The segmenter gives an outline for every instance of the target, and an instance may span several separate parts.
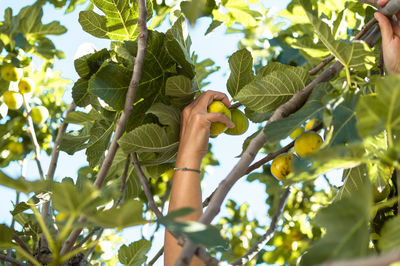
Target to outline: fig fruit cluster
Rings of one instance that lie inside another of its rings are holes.
[[[212,122],[210,129],[210,136],[216,136],[223,133],[230,135],[242,135],[247,131],[249,126],[249,122],[246,116],[240,110],[236,109],[229,110],[225,105],[225,104],[220,101],[213,101],[208,107],[208,113],[216,112],[221,113],[225,115],[232,120],[235,126],[234,128],[230,128],[228,129],[226,125],[220,122]]]
[[[313,118],[306,124],[304,128],[300,127],[293,131],[290,135],[291,138],[295,140],[294,146],[294,150],[297,155],[301,157],[305,157],[318,151],[324,142],[322,138],[317,132],[311,131],[317,123]],[[293,170],[292,164],[296,157],[295,153],[290,152],[279,155],[273,161],[271,165],[271,171],[274,177],[281,181],[285,179]]]

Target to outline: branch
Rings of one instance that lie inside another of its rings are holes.
[[[150,209],[154,212],[157,218],[159,219],[163,217],[163,215],[159,209],[158,208],[154,200],[154,198],[151,192],[151,189],[149,184],[147,178],[143,172],[141,167],[136,153],[134,153],[136,152],[132,153],[132,158],[135,170],[138,176],[146,197],[148,201],[148,205]]]
[[[98,189],[102,186],[114,159],[118,148],[118,140],[124,133],[126,124],[133,108],[133,104],[136,96],[136,92],[139,86],[140,79],[142,75],[144,60],[146,52],[147,40],[148,33],[146,25],[147,14],[146,5],[146,0],[138,0],[139,13],[138,18],[138,28],[139,32],[138,39],[138,47],[137,54],[134,65],[132,77],[127,91],[124,109],[121,116],[118,121],[110,147],[100,169],[94,184]],[[72,231],[61,250],[61,255],[64,255],[71,250],[72,247],[82,230],[83,229],[79,228]]]
[[[97,231],[101,228],[97,227],[95,228],[88,233],[82,240],[73,247],[73,249],[79,248],[80,247],[90,239],[96,232]]]
[[[400,250],[397,250],[390,252],[378,255],[378,256],[369,257],[358,259],[349,260],[345,261],[329,262],[321,264],[320,266],[360,266],[358,265],[367,266],[386,266],[398,261],[400,261]]]
[[[29,266],[29,264],[26,264],[19,261],[11,257],[5,256],[7,255],[0,254],[0,260],[1,260],[5,261],[10,262],[18,266]]]
[[[101,228],[97,234],[96,239],[97,243],[92,247],[90,249],[86,255],[85,258],[85,259],[88,263],[91,259],[91,257],[96,247],[97,246],[104,231],[104,228]]]
[[[13,233],[13,238],[16,243],[24,250],[30,255],[32,255],[32,253],[28,246],[18,235],[14,234]]]
[[[291,188],[289,186],[283,193],[283,194],[280,199],[279,204],[272,218],[270,226],[267,231],[251,249],[241,258],[232,263],[232,265],[245,265],[253,259],[255,255],[257,255],[274,235],[277,225],[284,211],[288,197],[289,197]]]
[[[56,138],[54,142],[53,148],[51,156],[51,159],[46,177],[46,180],[48,180],[52,181],[54,177],[55,172],[59,155],[59,147],[62,137],[65,132],[67,128],[68,124],[64,118],[64,120],[59,129]],[[46,221],[50,218],[51,214],[50,207],[50,202],[45,202],[42,208],[42,216],[45,220]],[[72,112],[75,110],[76,105],[72,102],[70,106],[65,115],[65,118]]]
[[[155,264],[158,259],[162,256],[164,250],[164,246],[162,247],[161,248],[153,258],[147,265],[151,266],[151,265]]]
[[[37,140],[33,123],[31,115],[31,111],[30,107],[25,98],[24,94],[22,94],[24,107],[27,113],[27,118],[26,116],[27,124],[27,132],[30,138],[34,148],[35,159],[39,173],[41,180],[43,181],[45,180],[42,165],[41,167],[40,156],[40,147]]]
[[[258,152],[265,145],[265,137],[262,130],[250,143],[237,164],[220,184],[217,189],[205,213],[200,217],[199,222],[203,223],[206,225],[210,224],[213,219],[219,212],[221,206],[226,196],[235,183],[243,176],[244,176],[248,167],[254,159]],[[272,117],[268,120],[267,125],[286,117],[300,109],[305,103],[315,86],[322,82],[326,82],[333,78],[336,74],[342,70],[343,66],[339,61],[334,63],[303,89],[297,92],[289,101],[277,108]],[[196,245],[187,240],[176,263],[177,266],[188,265],[191,260],[193,253],[196,249]]]
[[[391,16],[397,14],[400,10],[400,0],[392,0],[388,2],[384,8],[379,8],[379,12],[387,16]]]

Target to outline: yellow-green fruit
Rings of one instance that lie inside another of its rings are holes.
[[[231,118],[231,112],[225,105],[225,104],[220,101],[213,101],[208,107],[208,112],[211,113],[216,112],[221,113],[225,115],[229,118]],[[220,122],[214,122],[211,124],[210,131],[210,135],[218,135],[226,131],[227,130],[227,126],[224,124]]]
[[[290,138],[294,140],[299,136],[305,131],[304,128],[300,127],[296,129],[290,134]]]
[[[31,113],[32,119],[34,123],[40,124],[47,120],[48,116],[49,118],[49,113],[46,107],[42,106],[38,106],[34,108],[32,108]]]
[[[307,124],[306,122],[305,129],[307,131],[309,131],[313,129],[316,123],[316,120],[315,119],[311,119]]]
[[[2,79],[6,80],[7,81],[16,81],[19,79],[21,72],[20,70],[19,70],[11,64],[10,63],[6,63],[1,67],[1,71],[0,69]]]
[[[16,110],[20,108],[23,103],[23,98],[21,94],[13,91],[5,91],[3,95],[3,99],[4,103],[8,106],[8,108],[12,110]]]
[[[56,215],[56,216],[55,218],[57,222],[61,222],[65,220],[66,218],[67,220],[68,215],[66,213],[60,212]]]
[[[8,150],[13,154],[18,155],[23,153],[24,148],[22,143],[14,142],[10,142],[8,145]]]
[[[310,154],[317,152],[323,143],[321,136],[320,136],[314,132],[305,132],[296,139],[294,147],[296,152],[299,156],[303,157]]]
[[[390,186],[388,185],[383,186],[379,186],[373,185],[373,192],[374,200],[376,203],[381,201],[385,199],[389,196],[390,190]]]
[[[274,177],[281,181],[285,179],[287,175],[289,175],[293,170],[292,166],[292,162],[295,158],[294,154],[290,153],[286,153],[280,155],[273,160],[271,167],[271,171]]]
[[[28,78],[21,78],[18,84],[19,92],[23,94],[31,92],[34,88],[35,85],[33,80]]]
[[[166,171],[161,175],[163,179],[164,182],[171,181],[174,175],[174,169],[172,168]]]
[[[244,134],[247,130],[249,126],[249,122],[246,116],[241,111],[237,109],[232,109],[234,110],[230,110],[231,114],[231,119],[235,126],[234,128],[228,128],[225,132],[226,134],[231,135],[240,135]]]

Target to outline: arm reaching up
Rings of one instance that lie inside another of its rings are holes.
[[[192,170],[186,171],[175,171],[172,184],[171,197],[168,212],[181,208],[188,207],[195,209],[193,213],[180,219],[182,221],[197,221],[202,213],[202,205],[200,181],[199,173],[192,169],[199,170],[203,156],[207,153],[208,141],[210,133],[210,127],[212,122],[221,122],[230,128],[235,126],[228,117],[220,113],[208,113],[207,108],[213,101],[217,100],[222,101],[228,108],[230,105],[229,100],[225,94],[213,91],[207,91],[198,97],[197,99],[184,109],[182,113],[180,137],[180,141],[176,163],[176,168],[189,168]],[[166,232],[164,250],[165,250],[164,261],[164,265],[169,266],[174,265],[181,251],[181,248],[173,236]],[[193,258],[191,265],[204,265],[198,258]]]
[[[400,74],[400,13],[396,14],[390,19],[381,13],[377,12],[374,17],[378,20],[382,35],[382,43],[383,51],[385,66],[387,70],[390,74]],[[390,1],[388,0],[379,0],[377,5],[384,6]]]

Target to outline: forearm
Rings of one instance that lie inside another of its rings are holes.
[[[187,207],[194,209],[195,211],[188,215],[179,219],[181,221],[197,221],[202,213],[202,202],[200,180],[200,174],[192,171],[176,171],[173,178],[171,193],[171,197],[168,212]],[[174,237],[168,233],[165,234],[165,256],[164,261],[166,266],[173,265],[181,252],[181,248]],[[186,167],[196,169],[200,169],[201,158],[185,155],[179,152],[176,164],[176,168],[182,168]],[[195,257],[190,265],[204,265]]]

